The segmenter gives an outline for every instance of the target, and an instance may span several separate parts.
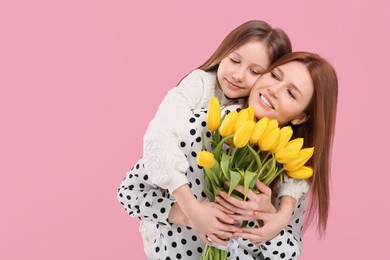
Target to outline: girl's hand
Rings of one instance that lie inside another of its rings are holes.
[[[199,234],[203,242],[207,244],[211,245],[212,242],[223,245],[227,245],[227,242],[223,240],[232,237],[234,233],[240,233],[241,229],[233,225],[237,221],[230,216],[234,213],[219,205],[216,203],[210,202],[206,200],[195,206],[188,215],[190,226],[196,230]]]
[[[276,210],[271,201],[272,192],[270,188],[266,186],[261,182],[257,180],[256,182],[256,186],[260,192],[260,194],[255,194],[252,190],[248,190],[247,201],[242,201],[238,199],[234,198],[230,196],[224,192],[220,192],[220,197],[216,197],[216,201],[226,209],[237,214],[230,216],[237,220],[257,220],[258,218],[255,212],[270,213],[275,213]],[[242,185],[238,185],[235,189],[236,190],[243,194],[244,192],[244,188]]]

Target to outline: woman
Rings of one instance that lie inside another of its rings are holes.
[[[148,181],[148,176],[142,165],[137,164],[123,181],[118,193],[118,198],[129,214],[144,220],[143,223],[156,223],[149,234],[153,238],[147,248],[152,250],[147,254],[150,259],[199,259],[203,250],[203,242],[210,243],[205,239],[206,235],[215,241],[214,237],[225,238],[233,236],[239,237],[237,251],[228,255],[233,259],[238,254],[240,259],[257,259],[263,257],[298,258],[301,250],[301,232],[303,224],[303,213],[306,207],[305,196],[300,199],[288,224],[282,223],[278,226],[269,226],[266,217],[272,215],[276,218],[282,213],[277,210],[278,200],[273,201],[273,205],[268,212],[258,212],[257,196],[272,196],[270,191],[259,195],[251,194],[249,202],[240,203],[222,194],[225,200],[219,200],[221,204],[211,203],[215,208],[226,212],[233,211],[240,214],[232,214],[231,218],[254,220],[263,219],[264,225],[258,229],[255,220],[249,223],[249,227],[230,234],[204,234],[199,230],[192,229],[193,224],[183,212],[168,191],[155,186]],[[256,118],[266,116],[277,119],[281,125],[292,125],[295,137],[303,137],[305,141],[304,147],[315,147],[315,152],[309,163],[315,170],[311,182],[311,199],[309,203],[309,224],[314,217],[318,215],[318,227],[321,233],[326,230],[329,201],[329,173],[330,155],[335,123],[338,86],[336,73],[330,64],[317,55],[309,53],[292,53],[285,56],[270,66],[266,73],[262,75],[253,88],[248,99],[249,105],[254,106]],[[181,148],[186,155],[190,166],[186,174],[190,182],[190,187],[198,200],[208,203],[202,190],[203,184],[203,171],[196,165],[196,154],[201,148],[200,136],[204,128],[204,111],[195,111],[189,122],[188,139],[182,141]],[[264,242],[264,238],[269,238],[279,234],[270,241]],[[278,191],[275,185],[272,191],[275,195]],[[263,230],[271,231],[264,237]]]

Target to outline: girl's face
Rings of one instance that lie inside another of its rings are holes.
[[[232,99],[248,96],[254,84],[263,72],[267,69],[270,64],[269,60],[268,49],[263,41],[249,41],[249,42],[236,49],[221,61],[217,73],[217,78],[220,87],[225,96]]]
[[[271,72],[262,75],[256,83],[251,92],[249,98],[249,105],[253,106],[257,119],[266,116],[272,119],[276,119],[281,126],[285,125],[290,122],[293,124],[301,124],[309,119],[305,112],[305,110],[309,104],[313,94],[314,88],[312,80],[308,70],[304,64],[296,61],[292,61],[274,68]]]

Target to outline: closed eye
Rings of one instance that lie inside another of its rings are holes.
[[[292,91],[289,89],[287,90],[289,95],[294,99],[296,99],[295,95],[294,95],[293,91]]]
[[[261,75],[261,73],[255,70],[251,70],[253,69],[250,70],[252,74],[256,76]]]
[[[231,62],[236,64],[240,63],[238,60],[231,58],[230,57]]]
[[[271,77],[279,81],[280,79],[278,75],[274,72],[272,70],[271,75]]]

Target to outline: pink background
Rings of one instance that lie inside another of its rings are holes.
[[[141,155],[143,134],[159,103],[167,91],[177,83],[179,79],[206,59],[230,30],[247,20],[261,19],[286,30],[292,39],[294,50],[306,50],[320,53],[334,65],[339,75],[340,91],[337,131],[334,150],[331,209],[327,236],[320,241],[312,228],[304,235],[302,259],[385,259],[388,255],[389,215],[388,211],[389,170],[385,168],[389,159],[389,137],[387,127],[380,127],[389,117],[389,85],[388,80],[390,64],[390,5],[387,0],[323,1],[300,0],[290,1],[146,1],[73,0],[63,1],[41,0],[0,0],[0,174],[0,259],[144,259],[138,227],[138,220],[127,216],[116,198],[116,191],[125,174]]]

